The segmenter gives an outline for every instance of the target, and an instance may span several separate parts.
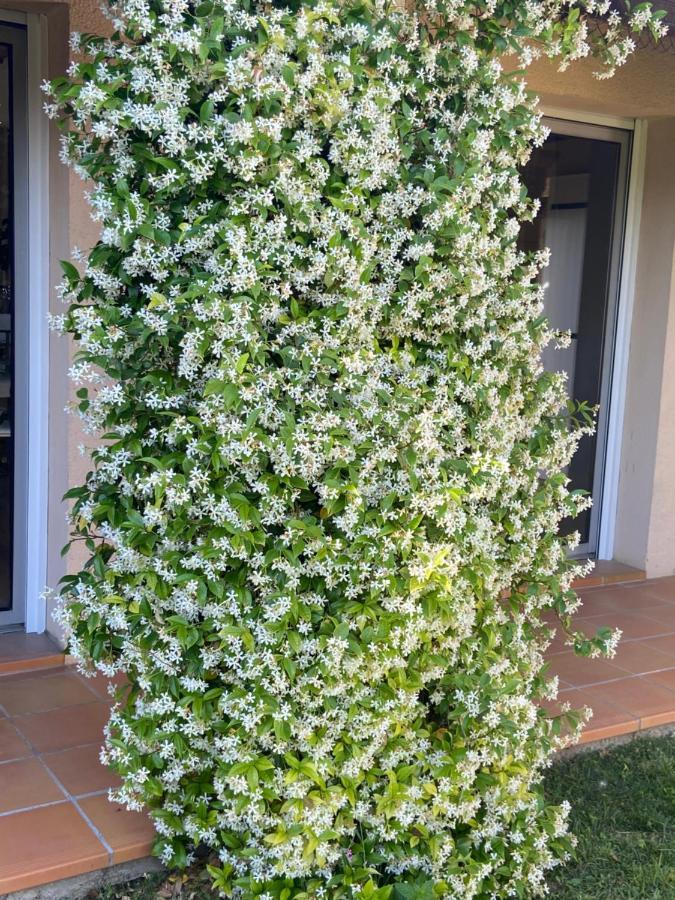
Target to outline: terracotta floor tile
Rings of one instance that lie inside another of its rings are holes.
[[[644,676],[644,681],[651,683],[655,683],[674,691],[675,691],[675,667],[657,672],[651,673]]]
[[[661,607],[671,607],[670,602],[649,592],[642,584],[632,586],[626,585],[605,587],[581,596],[584,602],[581,611],[582,616],[606,615],[618,612],[639,613],[649,614],[648,610]]]
[[[643,727],[645,719],[655,715],[671,714],[675,721],[675,693],[660,685],[639,677],[634,677],[589,688],[588,693],[606,701],[628,712],[633,716],[639,718]]]
[[[27,660],[39,657],[55,655],[63,657],[63,653],[54,641],[47,634],[28,634],[21,632],[0,635],[0,663],[18,660]]]
[[[603,624],[621,628],[624,633],[615,657],[611,661],[577,658],[570,652],[547,653],[552,670],[561,676],[561,699],[567,698],[575,705],[582,703],[594,708],[595,714],[585,731],[582,740],[587,742],[675,721],[675,577],[593,589],[582,593],[585,604],[577,626],[590,632]],[[563,651],[562,642],[558,635],[551,649]],[[564,690],[565,681],[575,686],[577,690]],[[630,677],[615,678],[622,671],[631,673]],[[592,678],[595,683],[586,682]]]
[[[108,853],[89,826],[71,803],[64,803],[0,817],[0,895],[94,870],[108,865]]]
[[[0,813],[6,813],[12,810],[22,809],[41,804],[64,800],[64,794],[55,783],[37,757],[30,757],[17,761],[0,764]],[[3,853],[0,847],[0,859]]]
[[[675,632],[675,605],[670,604],[657,607],[655,607],[645,611],[645,615],[656,622],[659,626],[659,632]]]
[[[597,575],[592,572],[588,575],[579,579],[575,579],[572,583],[572,588],[577,590],[582,589],[586,589],[603,585],[604,579],[602,575]]]
[[[652,675],[634,679],[635,683],[634,689],[635,699],[630,701],[634,708],[638,710],[641,730],[667,724],[675,723],[675,691],[668,688],[661,683],[650,680]]]
[[[20,672],[36,672],[43,668],[51,669],[63,665],[63,654],[56,655],[5,661],[0,660],[0,677],[2,677]]]
[[[111,803],[105,795],[78,800],[81,807],[114,851],[113,862],[117,863],[149,855],[156,835],[151,819],[144,813],[130,812],[121,806]]]
[[[0,895],[108,865],[107,850],[93,829],[97,830],[113,851],[113,862],[121,862],[148,855],[155,836],[149,817],[111,804],[102,792],[120,782],[98,762],[103,729],[109,714],[107,678],[85,679],[71,667],[56,669],[0,677],[0,717],[4,709],[10,718],[0,718],[0,759],[13,760],[0,764],[0,831]],[[584,606],[574,623],[591,632],[601,624],[623,628],[624,638],[614,660],[590,660],[565,649],[562,636],[556,636],[551,671],[560,676],[560,702],[570,701],[572,708],[590,707],[595,711],[581,738],[585,743],[675,721],[675,578],[627,585],[599,587],[583,590]],[[44,766],[48,767],[66,791],[80,798],[77,802],[82,814],[70,801],[60,802],[63,794]],[[51,804],[20,813],[12,811],[32,804]],[[9,651],[0,644],[0,664]],[[559,709],[558,704],[545,704],[554,715]],[[33,755],[33,748],[44,755],[41,761]]]
[[[69,667],[66,667],[62,662],[59,664],[48,667],[40,667],[32,671],[22,671],[15,673],[5,673],[0,676],[0,684],[4,685],[16,681],[20,681],[29,678],[46,678],[72,671]],[[0,641],[3,639],[0,635]]]
[[[675,709],[671,708],[665,708],[660,712],[656,712],[649,714],[640,715],[640,730],[655,728],[664,725],[670,725],[675,723]]]
[[[604,698],[602,690],[604,686],[599,686],[594,688],[584,688],[560,693],[560,700],[568,700],[574,708],[588,707],[592,709],[593,715],[586,725],[581,738],[582,743],[632,732],[639,729],[639,719],[610,703]]]
[[[616,706],[607,700],[601,687],[584,688],[562,693],[560,699],[566,699],[570,694],[570,702],[577,706],[585,706],[593,709],[593,715],[588,727],[604,727],[632,720],[634,718],[625,710]]]
[[[554,638],[546,651],[546,655],[549,656],[558,653],[569,651],[569,647],[565,644],[565,640],[564,636],[559,629],[558,629]]]
[[[64,786],[69,793],[76,796],[103,790],[117,786],[120,782],[118,776],[100,763],[99,759],[100,743],[101,742],[45,755],[42,758],[44,762]]]
[[[645,581],[645,573],[641,570],[614,560],[596,560],[592,574],[603,577],[607,582],[621,580],[632,580]]]
[[[556,633],[549,647],[546,652],[549,655],[562,652],[572,652],[569,644],[566,644],[566,636],[559,624],[554,626],[556,629]],[[574,616],[572,622],[572,629],[582,629],[584,620],[581,618]]]
[[[662,625],[651,616],[656,610],[650,610],[649,615],[635,612],[619,612],[608,614],[607,613],[590,617],[584,617],[584,623],[587,630],[591,635],[599,628],[606,626],[620,629],[624,639],[640,639],[660,634],[664,632]]]
[[[675,653],[667,653],[654,645],[654,639],[648,639],[643,641],[623,641],[619,644],[616,654],[611,661],[616,666],[634,674],[642,674],[675,666]]]
[[[628,717],[614,724],[608,725],[599,724],[595,718],[590,721],[587,727],[583,732],[578,743],[583,744],[591,743],[636,732],[640,730],[640,723],[638,719]]]
[[[78,676],[90,690],[94,691],[102,700],[110,700],[111,696],[108,690],[108,686],[118,687],[126,684],[127,679],[125,675],[118,675],[110,679],[98,673],[94,676],[89,678],[82,675]]]
[[[639,583],[645,581],[645,573],[640,570],[634,570],[633,573],[621,573],[609,574],[604,577],[604,585],[608,586],[612,585],[617,586],[624,586],[631,583]]]
[[[11,715],[44,711],[55,708],[92,702],[97,697],[73,673],[62,671],[48,676],[32,677],[28,674],[18,678],[14,677],[5,681],[0,679],[0,704]]]
[[[109,716],[109,705],[100,701],[15,717],[12,721],[20,732],[35,749],[39,753],[53,752],[91,743],[101,742],[103,730]]]
[[[643,582],[641,583],[625,584],[620,586],[620,593],[627,596],[635,604],[633,608],[637,611],[650,608],[657,606],[670,606],[675,605],[675,591],[670,590],[666,591],[660,588],[656,582]]]
[[[561,698],[560,696],[556,699],[543,699],[538,702],[538,706],[545,710],[551,717],[558,715],[560,711]]]
[[[640,583],[639,588],[652,595],[661,598],[670,603],[675,603],[675,576],[648,580]],[[625,588],[631,590],[639,589],[637,585],[626,585]]]
[[[649,646],[654,648],[654,649],[669,655],[675,656],[675,633],[650,638],[645,641]]]
[[[566,690],[560,693],[557,701],[546,705],[551,715],[558,713],[560,704],[568,702],[572,710],[592,709],[593,714],[583,729],[580,742],[583,743],[639,730],[640,724],[639,719],[620,709],[602,699],[600,686],[590,693],[585,688]]]
[[[4,676],[18,671],[35,670],[46,667],[55,667],[63,664],[64,654],[53,640],[44,634],[11,633],[0,635],[0,676]]]
[[[11,721],[6,718],[0,721],[0,761],[14,759],[31,755],[31,749],[17,731]]]
[[[550,664],[549,673],[552,675],[556,674],[567,683],[576,687],[624,677],[626,672],[605,659],[593,659],[578,656],[572,652],[566,652],[553,655],[547,658]]]
[[[577,589],[577,593],[583,600],[588,596],[593,594],[599,590],[603,589],[607,585],[600,585],[594,584],[590,586],[583,586]]]
[[[626,601],[622,601],[621,596],[617,599],[617,595],[622,593],[616,588],[611,588],[603,587],[589,592],[582,592],[580,596],[582,600],[582,604],[578,612],[578,614],[584,617],[599,615],[610,615],[622,611],[632,611],[632,605]]]
[[[559,691],[557,699],[552,701],[544,701],[541,705],[555,714],[560,711],[560,706],[565,703],[569,703],[572,710],[578,710],[590,705],[585,695],[585,688],[566,687]]]

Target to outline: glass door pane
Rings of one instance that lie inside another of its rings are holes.
[[[13,440],[13,355],[12,351],[13,313],[13,195],[12,125],[13,107],[12,99],[13,56],[11,44],[0,42],[0,611],[12,608],[12,576]]]
[[[0,629],[19,626],[25,623],[25,567],[16,565],[15,560],[31,539],[26,526],[25,504],[15,502],[23,499],[28,477],[28,445],[25,437],[28,411],[28,364],[21,365],[21,360],[27,360],[29,263],[28,194],[27,70],[26,27],[20,24],[2,22],[0,13]],[[17,490],[17,469],[20,473],[21,490]]]
[[[536,220],[522,229],[521,244],[526,249],[551,248],[551,263],[540,276],[547,285],[543,310],[554,328],[572,332],[571,345],[566,349],[545,348],[542,361],[548,370],[567,372],[569,397],[599,407],[596,435],[584,437],[568,471],[573,489],[585,489],[593,498],[593,508],[563,523],[562,533],[581,532],[580,554],[595,555],[597,546],[612,365],[618,279],[621,252],[630,134],[620,130],[551,120],[552,132],[543,146],[535,150],[524,174],[530,195],[541,199],[541,210]]]

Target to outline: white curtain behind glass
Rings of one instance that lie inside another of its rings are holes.
[[[544,244],[551,249],[551,262],[544,275],[547,285],[544,302],[544,311],[553,328],[577,333],[578,329],[586,235],[587,206],[589,190],[589,175],[585,173],[550,177],[548,187],[548,203],[545,211]],[[542,358],[545,369],[552,371],[565,370],[568,374],[568,394],[573,396],[576,341],[572,340],[568,348],[556,349],[552,344],[544,350]]]

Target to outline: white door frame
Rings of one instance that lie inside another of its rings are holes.
[[[619,268],[619,281],[609,402],[609,411],[606,434],[603,488],[601,498],[597,558],[605,560],[613,559],[616,525],[621,454],[630,347],[630,337],[634,303],[637,259],[646,161],[647,120],[623,118],[590,112],[586,113],[560,108],[542,107],[543,114],[552,119],[624,129],[633,133],[628,164],[628,180],[622,255]]]
[[[605,464],[605,484],[602,501],[598,553],[598,559],[613,559],[614,552],[625,407],[627,388],[631,330],[635,293],[637,261],[646,164],[647,132],[647,120],[636,119],[634,124],[629,173],[623,256],[621,265],[614,356],[614,366],[611,387],[610,407]]]
[[[43,109],[43,96],[41,85],[48,71],[47,50],[47,19],[45,15],[27,14],[28,43],[28,211],[31,254],[28,292],[29,320],[28,452],[27,457],[28,476],[25,484],[28,538],[24,560],[20,561],[25,566],[26,631],[43,632],[46,626],[46,603],[44,592],[47,583],[48,483],[49,339],[48,319],[50,290],[49,263],[49,225],[50,221],[49,186],[49,124]]]
[[[27,146],[16,148],[14,173],[15,191],[15,299],[15,390],[13,613],[28,632],[43,632],[46,626],[46,603],[43,593],[47,580],[49,333],[47,314],[49,309],[49,222],[48,123],[42,108],[43,100],[40,85],[47,72],[47,18],[42,15],[0,10],[0,22],[24,26],[26,30],[26,117],[23,140]],[[0,612],[0,627],[5,623]]]

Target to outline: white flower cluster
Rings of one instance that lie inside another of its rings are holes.
[[[519,224],[537,211],[523,191],[519,170],[546,134],[521,81],[503,73],[497,57],[510,48],[529,60],[541,50],[570,60],[595,51],[612,65],[624,57],[625,30],[615,22],[591,39],[585,15],[605,12],[601,3],[442,0],[399,11],[378,0],[306,0],[289,8],[249,0],[123,0],[111,10],[121,38],[77,37],[70,76],[52,85],[51,113],[71,121],[62,156],[94,185],[89,199],[102,236],[81,269],[64,263],[67,313],[54,323],[80,342],[71,374],[78,383],[78,409],[89,435],[101,435],[85,485],[71,490],[73,538],[86,541],[90,562],[64,583],[62,615],[73,653],[105,673],[127,672],[132,689],[112,713],[104,757],[124,776],[117,797],[133,808],[148,805],[160,836],[158,851],[166,862],[183,864],[200,843],[219,853],[216,883],[227,896],[291,898],[392,897],[395,883],[459,900],[544,893],[546,872],[567,855],[566,810],[547,808],[540,797],[541,769],[564,738],[538,705],[551,692],[541,657],[550,636],[540,614],[553,609],[565,620],[576,605],[567,542],[557,536],[559,521],[582,508],[562,473],[584,428],[566,408],[564,378],[543,372],[539,353],[552,335],[543,320],[538,272],[547,259],[517,249]],[[594,653],[612,641],[605,635],[581,648]],[[641,11],[639,26],[659,24]]]

